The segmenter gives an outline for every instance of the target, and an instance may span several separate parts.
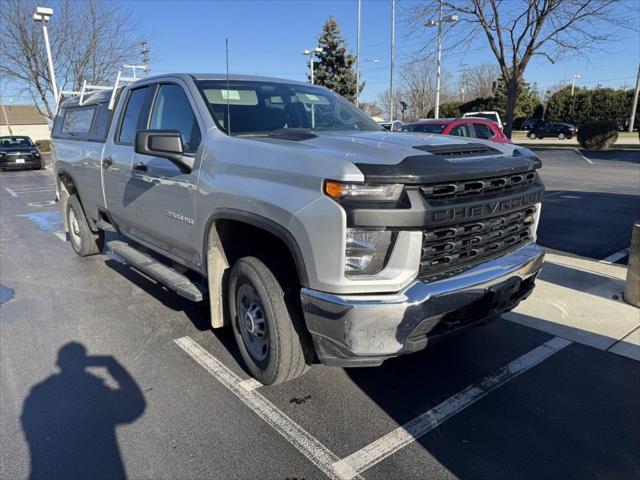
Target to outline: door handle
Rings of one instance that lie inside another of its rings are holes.
[[[134,164],[133,169],[139,171],[146,172],[148,169],[147,165],[141,162],[137,162],[139,163]]]
[[[114,159],[113,158],[109,156],[102,159],[102,164],[103,168],[107,168],[113,164],[114,163]]]

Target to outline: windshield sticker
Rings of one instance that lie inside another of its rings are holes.
[[[221,90],[221,95],[224,100],[240,100],[240,92],[237,90]]]

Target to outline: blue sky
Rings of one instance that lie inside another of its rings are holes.
[[[147,1],[122,1],[132,8],[134,15],[140,19],[140,32],[149,34],[153,74],[181,71],[200,72],[223,72],[225,67],[224,48],[225,36],[230,40],[230,71],[236,73],[269,75],[301,80],[306,79],[307,65],[301,50],[315,46],[322,25],[330,14],[337,19],[350,49],[355,52],[357,7],[357,0],[327,0],[181,1]],[[526,80],[537,83],[541,91],[564,80],[570,81],[573,74],[582,75],[577,84],[592,87],[599,84],[615,87],[634,84],[640,56],[640,40],[630,32],[625,32],[626,42],[612,41],[605,45],[607,53],[593,57],[589,63],[580,58],[566,60],[554,65],[541,58],[531,62],[526,74]],[[361,76],[367,83],[361,100],[374,100],[389,84],[390,0],[362,0]],[[457,77],[462,64],[473,65],[494,60],[485,42],[478,40],[478,44],[456,49],[443,56],[443,68]],[[401,13],[412,3],[400,0],[397,7],[397,28],[396,71],[426,43],[416,35],[409,35]],[[640,16],[639,8],[625,8],[623,14]],[[636,5],[640,6],[640,0],[630,0],[626,7]],[[427,44],[425,48],[429,51],[436,47]]]
[[[234,73],[271,75],[301,80],[305,80],[307,69],[305,59],[301,54],[302,49],[315,46],[322,24],[332,14],[338,21],[349,48],[355,52],[356,42],[357,0],[332,0],[236,1],[199,2],[185,1],[145,2],[137,1],[127,2],[142,19],[142,29],[152,33],[150,46],[157,58],[153,65],[153,73],[176,71],[224,71],[224,38],[230,37],[230,70]],[[592,86],[599,84],[615,87],[634,84],[640,56],[640,43],[636,34],[625,32],[626,42],[613,41],[606,45],[607,53],[598,55],[588,63],[579,57],[553,65],[541,58],[531,62],[526,75],[528,81],[537,82],[541,90],[580,74],[579,85]],[[362,78],[368,82],[362,96],[363,100],[375,99],[379,93],[388,87],[389,75],[390,0],[362,0],[361,66]],[[443,56],[443,68],[457,76],[462,64],[473,65],[494,60],[485,43],[478,41],[478,48],[457,49]],[[409,36],[402,13],[411,3],[399,1],[397,8],[397,36],[396,67],[400,66],[426,44],[414,35]],[[627,10],[627,14],[640,15],[638,9]],[[427,50],[436,47],[427,45]]]

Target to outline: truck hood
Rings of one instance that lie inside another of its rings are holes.
[[[419,183],[434,182],[503,175],[531,170],[541,166],[540,160],[528,149],[512,145],[445,135],[373,131],[375,132],[314,132],[314,134],[284,134],[280,137],[261,138],[260,140],[307,150],[314,149],[318,156],[326,156],[343,159],[354,164],[362,171],[367,181],[384,182]]]

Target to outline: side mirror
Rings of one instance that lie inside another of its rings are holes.
[[[37,147],[41,147],[42,145],[40,141],[36,141],[38,142],[35,142],[35,144]]]
[[[176,130],[141,130],[136,132],[135,148],[135,152],[141,154],[166,158],[176,165],[183,173],[189,173],[193,166],[193,159],[183,157],[183,147],[180,133]]]

